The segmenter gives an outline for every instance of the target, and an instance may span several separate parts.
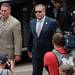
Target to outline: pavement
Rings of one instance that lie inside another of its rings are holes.
[[[21,64],[23,65],[19,65],[15,67],[15,71],[17,75],[32,75],[32,64]],[[43,73],[43,75],[48,75],[48,73],[44,68]]]

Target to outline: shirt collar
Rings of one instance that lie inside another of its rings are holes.
[[[66,51],[66,49],[61,47],[62,48],[57,48],[56,50],[60,53],[64,54],[68,54],[70,52]]]
[[[37,22],[40,22],[38,21],[44,22],[46,16],[44,16],[41,20],[37,19]]]

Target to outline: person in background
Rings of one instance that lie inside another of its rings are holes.
[[[51,52],[47,52],[44,56],[44,66],[48,67],[48,69],[49,75],[59,75],[59,68],[61,65],[65,65],[69,64],[70,65],[75,66],[75,50],[70,50],[66,48],[65,47],[65,39],[64,35],[60,32],[61,33],[56,33],[53,35],[53,39],[52,39],[54,47],[53,51]]]
[[[9,66],[8,59],[6,55],[7,54],[0,54],[0,74],[3,75],[16,75],[14,67],[14,64],[11,60],[10,63],[11,66]],[[9,69],[6,69],[5,66],[8,65],[9,67]]]
[[[74,22],[73,20],[72,25],[70,28],[70,32],[74,35],[75,35],[75,20]]]
[[[74,66],[68,64],[66,65],[61,65],[59,68],[59,75],[75,75],[75,73]]]
[[[64,34],[65,31],[69,31],[70,28],[73,21],[73,18],[70,12],[70,10],[69,12],[66,4],[64,0],[52,0],[52,2],[54,6],[54,11],[53,9],[54,17],[57,21],[58,23],[58,27],[57,32],[63,32]]]
[[[32,37],[31,41],[33,41],[29,43],[28,54],[31,58],[32,57],[33,72],[32,75],[42,75],[43,69],[43,58],[44,54],[48,51],[51,51],[53,48],[52,41],[52,37],[54,33],[56,30],[57,24],[55,20],[46,16],[46,10],[44,5],[42,4],[37,4],[35,7],[35,14],[36,18],[30,21],[30,25]]]
[[[8,58],[12,60],[19,61],[20,61],[21,57],[21,53],[22,43],[21,30],[21,24],[17,19],[12,16],[11,16],[10,12],[11,14],[11,6],[7,3],[3,3],[1,4],[1,8],[0,12],[1,10],[0,24],[0,53],[4,54],[8,54]]]

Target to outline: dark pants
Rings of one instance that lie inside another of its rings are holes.
[[[33,68],[33,72],[32,75],[42,75],[43,69],[43,58],[39,57],[41,58],[36,59],[38,58],[32,59]]]

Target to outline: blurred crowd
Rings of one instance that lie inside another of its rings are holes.
[[[32,61],[33,70],[32,75],[42,75],[43,70],[44,66],[47,71],[48,71],[49,75],[74,75],[75,63],[75,55],[74,51],[75,47],[71,49],[66,48],[65,45],[65,39],[64,34],[68,32],[69,33],[74,37],[74,40],[71,38],[73,42],[75,39],[75,11],[72,12],[68,11],[67,5],[66,4],[64,0],[51,0],[52,6],[53,4],[53,9],[50,14],[50,16],[51,16],[52,13],[52,18],[46,15],[47,12],[50,13],[47,11],[46,13],[46,6],[43,4],[34,4],[34,6],[32,10],[34,12],[34,16],[35,16],[33,19],[29,20],[29,38],[27,48],[27,54],[28,56]],[[22,57],[22,35],[22,25],[20,21],[11,15],[11,9],[12,11],[10,4],[5,2],[1,4],[0,11],[0,68],[1,74],[4,73],[4,75],[8,72],[8,75],[16,75],[14,70],[15,64],[15,62],[17,62],[21,61]],[[75,46],[75,43],[71,43],[72,47]],[[23,38],[27,38],[26,36]],[[25,57],[24,59],[26,59]],[[67,42],[67,39],[66,40]]]

